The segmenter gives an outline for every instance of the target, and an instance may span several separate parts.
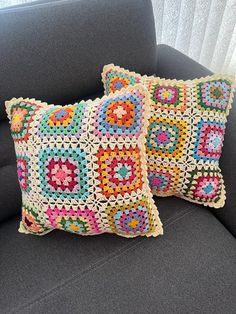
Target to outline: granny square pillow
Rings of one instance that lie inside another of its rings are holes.
[[[234,89],[234,81],[232,77],[223,75],[215,75],[188,81],[164,79],[157,77],[142,76],[111,64],[104,67],[102,77],[106,94],[140,83],[146,86],[149,92],[151,107],[151,115],[149,119],[149,123],[146,146],[148,165],[148,176],[152,192],[158,196],[167,196],[174,195],[202,205],[218,208],[223,206],[225,202],[225,187],[219,164],[224,137],[226,123],[233,97]]]
[[[150,109],[147,89],[138,85],[103,98],[92,101],[82,101],[73,105],[61,106],[50,105],[33,99],[14,98],[6,103],[6,107],[11,126],[11,131],[14,141],[17,160],[17,172],[22,194],[22,219],[19,232],[42,235],[54,229],[60,229],[82,235],[93,235],[108,232],[127,237],[144,236],[156,236],[162,233],[162,225],[148,184],[145,154],[145,140]]]

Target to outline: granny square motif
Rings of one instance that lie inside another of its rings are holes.
[[[231,76],[215,75],[188,81],[164,79],[157,77],[142,76],[111,64],[104,66],[102,77],[106,95],[125,87],[140,83],[146,86],[149,92],[151,112],[146,140],[146,150],[148,162],[148,177],[153,194],[160,196],[167,196],[174,195],[198,203],[215,208],[222,207],[225,202],[225,187],[219,164],[223,143],[226,123],[233,98],[234,88],[234,80]]]
[[[33,99],[14,98],[6,103],[6,107],[11,126],[11,130],[14,141],[17,160],[17,172],[22,194],[22,217],[19,232],[42,235],[54,229],[60,229],[82,235],[94,235],[106,232],[128,237],[134,237],[139,235],[156,236],[162,233],[162,226],[148,183],[145,153],[145,139],[150,111],[148,92],[143,86],[138,85],[94,101],[83,101],[73,105],[61,106],[49,105]]]

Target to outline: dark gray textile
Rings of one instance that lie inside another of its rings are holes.
[[[228,118],[222,155],[220,161],[220,166],[222,170],[226,188],[226,205],[220,209],[213,209],[212,211],[236,237],[236,163],[236,95],[234,98],[234,102]],[[157,45],[157,56],[156,75],[164,78],[179,79],[185,80],[203,77],[212,74],[209,70],[200,65],[196,62],[179,52],[173,48],[166,45]]]
[[[145,238],[127,239],[112,235],[107,235],[88,237],[82,237],[60,231],[55,231],[43,237],[17,234],[18,218],[4,223],[0,227],[0,250],[1,254],[0,265],[1,276],[0,287],[0,295],[1,313],[32,313],[36,314],[73,313],[158,313],[162,314],[175,313],[236,313],[236,273],[235,262],[236,258],[235,239],[207,209],[179,199],[172,198],[158,199],[159,208],[165,227],[165,235],[157,238]]]
[[[203,77],[213,73],[195,61],[173,48],[167,45],[161,44],[157,46],[157,56],[156,71],[156,75],[160,77],[174,79],[184,79],[182,80],[193,79]]]
[[[8,121],[0,121],[0,222],[7,218],[12,216],[21,211],[21,195],[18,181],[17,176],[15,156],[13,141],[10,134],[10,130]]]
[[[0,91],[0,119],[5,117],[4,101],[13,97],[31,97],[53,103],[58,104],[70,102],[102,90],[101,75],[102,66],[112,62],[141,73],[152,74],[156,61],[156,46],[153,13],[150,0],[72,0],[67,1],[56,1],[0,10],[0,40],[1,44],[0,55],[1,64]]]

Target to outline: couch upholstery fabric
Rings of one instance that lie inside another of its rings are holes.
[[[0,301],[2,313],[33,313],[38,314],[63,313],[130,313],[130,309],[135,309],[135,313],[158,313],[162,314],[175,313],[235,313],[236,309],[235,298],[236,298],[235,239],[208,210],[197,205],[171,197],[167,199],[157,198],[160,214],[165,226],[165,236],[146,240],[139,238],[129,240],[111,235],[103,235],[95,237],[82,237],[60,231],[54,231],[42,238],[31,235],[25,236],[17,232],[18,218],[7,221],[0,226],[0,248],[2,256],[0,263],[1,278],[0,285]],[[149,267],[144,269],[146,262]]]
[[[10,132],[9,122],[7,120],[3,121],[0,121],[0,222],[20,212],[21,208],[21,196],[20,189],[17,177],[16,162],[14,147]]]
[[[131,313],[135,308],[135,313],[197,313],[232,314],[236,312],[235,239],[212,213],[198,205],[173,198],[161,198],[157,200],[161,218],[165,226],[165,235],[159,238],[147,239],[139,238],[130,240],[112,235],[85,238],[60,231],[55,231],[43,238],[19,234],[17,230],[20,217],[8,218],[20,210],[20,193],[15,170],[15,158],[7,121],[0,121],[0,219],[4,220],[0,225],[0,313],[32,313],[36,314],[53,313]],[[103,65],[112,62],[144,74],[156,74],[162,77],[182,79],[191,79],[209,74],[208,70],[170,47],[163,45],[158,47],[156,64],[155,30],[150,0],[112,0],[96,0],[66,1],[62,0],[49,4],[36,4],[14,9],[0,10],[1,70],[0,99],[0,118],[5,119],[3,100],[16,96],[34,97],[59,104],[70,102],[86,97],[102,88],[102,84],[97,82]],[[236,130],[234,124],[236,116],[235,104],[227,126],[222,162],[221,165],[225,179],[227,194],[227,204],[217,214],[229,229],[236,234],[236,198],[235,187]],[[149,261],[149,268],[145,273],[142,266]]]
[[[0,52],[1,66],[0,107],[0,118],[6,118],[3,102],[14,97],[26,97],[40,99],[49,103],[61,104],[82,98],[89,94],[102,90],[102,85],[100,81],[100,75],[103,65],[112,61],[142,73],[152,74],[156,60],[156,49],[155,32],[151,1],[147,0],[102,0],[79,0],[57,1],[7,9],[0,11],[0,34],[1,48]]]

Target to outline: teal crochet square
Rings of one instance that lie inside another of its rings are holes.
[[[45,197],[51,197],[55,199],[72,199],[72,198],[85,200],[89,195],[88,186],[88,173],[87,166],[86,153],[82,149],[78,148],[74,149],[70,148],[67,149],[63,148],[60,149],[56,148],[51,149],[47,148],[40,150],[39,155],[39,172],[40,186],[42,193]]]

